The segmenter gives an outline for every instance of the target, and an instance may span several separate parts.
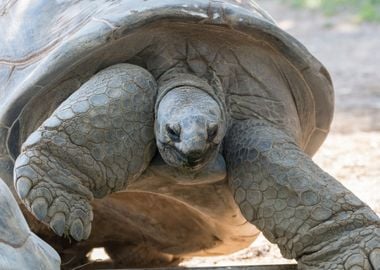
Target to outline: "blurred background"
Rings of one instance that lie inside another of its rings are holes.
[[[334,119],[329,136],[319,151],[314,157],[314,161],[322,168],[341,182],[375,210],[380,216],[380,0],[258,0],[257,3],[268,12],[277,22],[280,27],[294,36],[306,46],[312,54],[324,64],[331,74],[335,88],[336,106]],[[196,258],[183,262],[183,266],[210,266],[287,263],[292,262],[282,258],[280,253],[276,246],[270,244],[264,237],[260,236],[258,240],[249,248],[229,256],[206,258]]]

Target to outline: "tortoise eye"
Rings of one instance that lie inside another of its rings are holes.
[[[216,124],[214,125],[210,125],[208,129],[208,141],[210,141],[210,142],[214,140],[218,132],[218,125]]]
[[[173,142],[179,142],[180,140],[180,128],[178,127],[179,128],[171,127],[168,123],[166,126],[166,130],[169,137]]]

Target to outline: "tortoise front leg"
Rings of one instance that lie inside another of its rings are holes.
[[[293,139],[280,130],[264,122],[250,120],[234,122],[225,141],[225,155],[227,163],[230,185],[234,193],[234,198],[246,219],[258,227],[269,240],[278,245],[284,257],[289,258],[294,258],[298,261],[299,269],[327,269],[331,270],[340,269],[380,269],[380,220],[372,210],[336,180],[318,167],[297,145]]]
[[[56,270],[60,269],[60,260],[59,256],[55,250],[31,231],[17,203],[8,187],[0,177],[0,269],[4,270],[19,269],[31,269],[31,268],[43,270]]]
[[[153,124],[154,118],[153,111],[156,94],[156,83],[148,71],[137,66],[126,64],[119,64],[103,70],[95,75],[59,106],[55,112],[31,135],[23,145],[21,155],[16,159],[14,178],[17,192],[30,211],[40,220],[48,224],[58,235],[69,234],[76,240],[88,239],[91,230],[92,212],[90,201],[94,198],[101,198],[112,192],[124,189],[130,181],[138,178],[148,165],[155,151]]]

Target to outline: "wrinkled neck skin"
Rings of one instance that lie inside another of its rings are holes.
[[[157,146],[162,157],[168,165],[190,172],[195,172],[200,170],[214,161],[218,153],[220,145],[225,134],[226,124],[222,116],[222,109],[215,99],[205,91],[196,87],[190,86],[181,86],[172,89],[165,94],[159,102],[156,114],[155,129]]]

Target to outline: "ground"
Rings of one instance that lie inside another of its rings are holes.
[[[335,115],[329,136],[319,151],[314,157],[314,161],[322,168],[340,181],[380,215],[380,168],[379,164],[380,160],[380,66],[380,24],[358,23],[347,15],[343,14],[326,17],[319,12],[292,8],[278,0],[262,0],[257,2],[272,15],[281,28],[289,32],[304,44],[326,67],[332,76],[335,88],[336,106]],[[258,240],[249,248],[229,256],[209,258],[196,258],[186,261],[181,265],[188,266],[209,266],[288,263],[292,261],[283,259],[277,247],[266,241],[261,235]]]

